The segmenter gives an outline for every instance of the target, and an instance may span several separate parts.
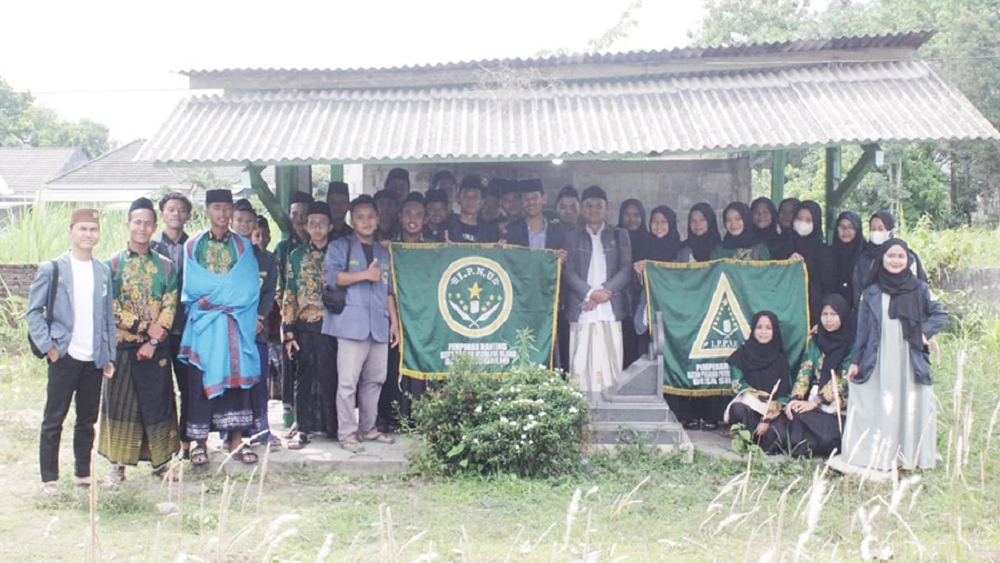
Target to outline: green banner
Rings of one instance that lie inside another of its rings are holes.
[[[664,393],[687,396],[723,396],[732,394],[728,357],[748,338],[752,329],[749,324],[755,313],[768,309],[777,315],[786,352],[794,373],[804,352],[809,326],[807,275],[804,262],[798,260],[753,262],[732,260],[719,260],[705,263],[671,263],[647,262],[645,281],[651,327],[657,311],[662,313],[664,344]]]
[[[418,379],[440,379],[446,374],[453,358],[462,355],[470,356],[491,370],[504,371],[516,357],[517,331],[528,327],[534,332],[536,352],[531,362],[552,367],[555,347],[555,321],[557,310],[560,269],[556,252],[504,245],[444,244],[392,244],[393,274],[402,331],[401,374]]]

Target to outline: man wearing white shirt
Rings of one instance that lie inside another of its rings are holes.
[[[72,245],[71,250],[55,260],[40,265],[30,290],[26,315],[31,340],[39,352],[45,354],[49,363],[47,394],[40,439],[40,464],[43,493],[58,496],[58,456],[63,423],[73,400],[76,404],[76,421],[74,429],[75,484],[86,487],[91,484],[91,452],[95,435],[94,426],[98,417],[103,376],[110,378],[114,372],[113,360],[116,341],[110,269],[105,264],[93,258],[93,250],[100,238],[99,211],[92,209],[77,209],[72,213],[69,233]]]
[[[622,369],[623,348],[622,343],[621,320],[627,316],[624,294],[632,277],[632,263],[630,239],[624,230],[606,225],[608,206],[606,193],[599,186],[592,186],[583,192],[582,207],[585,225],[568,232],[564,244],[568,259],[564,271],[566,283],[566,313],[570,326],[570,346],[569,359],[570,373],[593,405],[600,398],[602,390],[615,385]]]

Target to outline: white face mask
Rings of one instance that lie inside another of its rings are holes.
[[[883,244],[891,238],[891,231],[871,231],[870,234],[870,240],[874,245],[879,246]]]
[[[793,230],[801,236],[805,237],[810,235],[813,231],[813,224],[801,221],[793,221]]]

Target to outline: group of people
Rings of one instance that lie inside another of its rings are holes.
[[[792,371],[782,343],[779,318],[770,311],[754,312],[749,338],[729,359],[733,397],[693,398],[668,395],[667,401],[686,429],[716,430],[720,422],[743,425],[765,452],[820,456],[840,452],[848,464],[877,470],[931,468],[936,464],[935,404],[931,384],[929,353],[936,345],[932,339],[947,323],[947,313],[931,294],[918,256],[896,235],[893,215],[882,211],[869,218],[869,241],[863,239],[861,218],[850,210],[839,215],[831,245],[826,243],[820,206],[815,202],[786,199],[777,206],[768,198],[759,198],[750,205],[734,201],[723,210],[724,232],[718,232],[714,210],[706,203],[695,204],[688,214],[687,240],[681,243],[675,211],[661,205],[650,212],[648,229],[642,204],[634,199],[622,203],[618,224],[630,234],[636,273],[641,274],[646,260],[690,262],[727,258],[739,260],[804,260],[808,277],[808,307],[813,326],[800,367]],[[641,295],[640,308],[632,322],[624,322],[626,359],[638,357],[647,328]],[[637,275],[633,292],[643,278]]]
[[[49,361],[49,385],[39,448],[43,491],[56,491],[60,430],[75,395],[77,418],[74,436],[77,484],[90,485],[90,453],[99,416],[98,452],[115,467],[101,482],[113,486],[125,478],[125,468],[147,460],[158,475],[177,454],[196,465],[208,464],[207,435],[218,431],[234,457],[247,465],[259,461],[252,445],[266,443],[298,450],[319,434],[338,441],[349,452],[363,452],[366,442],[387,443],[427,383],[399,376],[399,328],[389,247],[392,243],[503,243],[556,251],[563,267],[556,360],[594,401],[640,356],[647,338],[640,287],[646,261],[677,261],[802,259],[809,272],[809,309],[818,323],[799,373],[792,375],[782,349],[778,318],[765,310],[754,315],[751,339],[731,357],[735,397],[731,401],[666,397],[687,429],[715,429],[720,421],[743,422],[767,450],[825,455],[842,444],[862,460],[877,455],[924,467],[933,464],[933,401],[926,350],[947,316],[930,295],[917,257],[894,234],[893,218],[885,212],[871,217],[869,242],[863,241],[861,219],[851,211],[840,214],[832,246],[825,244],[820,207],[814,202],[755,200],[751,206],[734,202],[723,210],[724,233],[720,233],[714,209],[702,202],[689,211],[686,240],[682,242],[676,213],[667,206],[654,207],[648,218],[640,201],[623,202],[617,227],[608,223],[608,196],[601,187],[560,189],[552,212],[541,180],[506,180],[436,173],[426,194],[411,191],[408,172],[396,167],[376,194],[351,198],[347,183],[330,182],[325,202],[295,191],[289,204],[290,233],[270,253],[270,223],[246,200],[235,201],[228,190],[208,190],[205,202],[210,229],[192,236],[184,231],[193,206],[183,194],[169,193],[156,206],[146,197],[134,201],[127,215],[129,244],[103,263],[92,258],[100,233],[100,212],[81,208],[71,215],[71,251],[40,266],[30,293],[27,316],[32,344]],[[266,409],[271,397],[284,403],[284,437],[270,431]],[[880,397],[887,393],[919,400],[896,400],[883,408]]]

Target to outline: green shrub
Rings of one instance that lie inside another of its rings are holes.
[[[574,384],[565,381],[561,373],[523,362],[517,363],[511,371],[500,374],[489,372],[466,357],[458,360],[440,386],[426,392],[414,405],[416,427],[426,456],[422,469],[447,474],[467,473],[488,475],[511,474],[522,476],[557,475],[576,470],[581,464],[584,429],[588,422],[587,401]],[[519,331],[519,358],[528,358],[533,342],[530,330]]]

